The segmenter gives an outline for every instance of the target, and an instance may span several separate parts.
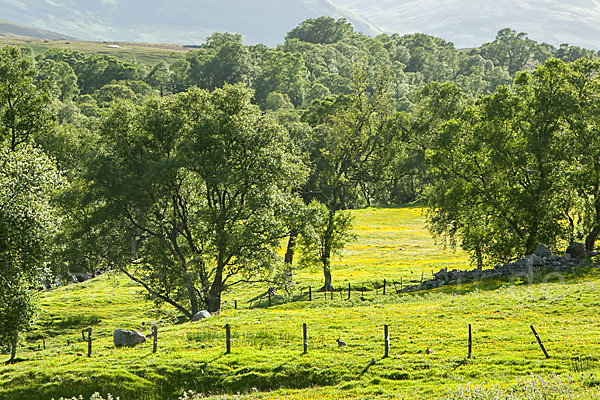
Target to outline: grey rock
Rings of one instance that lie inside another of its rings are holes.
[[[578,260],[583,260],[586,256],[586,252],[584,244],[577,242],[572,242],[568,247],[565,252],[566,254],[570,254],[572,258],[574,258]]]
[[[195,314],[192,319],[191,322],[195,322],[203,319],[210,318],[211,316],[211,314],[206,310],[202,310]]]
[[[529,260],[530,260],[532,265],[535,266],[540,266],[544,265],[544,259],[539,256],[535,254],[533,254],[529,256]]]
[[[552,262],[560,262],[561,258],[560,256],[553,254],[549,257],[548,256],[548,260]]]
[[[132,347],[140,343],[145,342],[146,338],[143,334],[137,331],[125,330],[120,328],[115,330],[113,334],[113,341],[114,345],[118,347],[123,346],[127,346]]]
[[[541,244],[539,244],[534,253],[534,255],[535,255],[542,258],[547,258],[551,256],[553,254],[552,253],[545,245]]]
[[[572,258],[570,254],[569,253],[565,253],[561,258],[562,261],[564,262],[568,262],[572,260]]]

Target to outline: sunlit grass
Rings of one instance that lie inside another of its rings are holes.
[[[121,276],[102,276],[82,284],[57,289],[42,294],[43,311],[36,329],[26,334],[27,341],[19,351],[20,363],[0,366],[0,399],[45,399],[110,393],[124,400],[178,399],[185,389],[208,395],[242,395],[238,398],[308,399],[317,398],[440,398],[469,384],[490,388],[507,389],[533,374],[543,377],[572,376],[574,389],[591,399],[600,381],[597,377],[600,372],[600,269],[592,268],[561,282],[531,285],[488,282],[441,288],[429,293],[381,296],[381,290],[352,294],[350,301],[336,293],[333,302],[314,292],[313,302],[296,301],[269,307],[248,309],[249,300],[265,292],[265,285],[251,285],[226,294],[227,306],[219,315],[197,323],[176,324],[177,316],[169,309],[158,310],[141,296],[139,288]],[[453,253],[435,244],[424,229],[421,210],[417,208],[355,210],[355,230],[359,238],[334,265],[334,284],[350,283],[358,288],[363,283],[411,277],[444,265],[469,266],[464,252]],[[137,329],[156,320],[158,324],[159,352],[153,355],[151,339],[133,349],[113,347],[112,332],[117,328]],[[300,287],[319,284],[319,271],[302,271],[294,277]],[[94,331],[94,352],[91,358],[85,357],[87,346],[80,331],[91,324]],[[383,325],[390,325],[391,357],[383,358]],[[546,360],[529,328],[534,324],[552,358]],[[225,354],[225,324],[232,325],[232,354]],[[473,357],[466,359],[468,323],[473,327]],[[309,354],[302,353],[302,323],[308,324]],[[334,340],[340,337],[349,345],[339,348]],[[236,298],[244,309],[234,310],[231,305]],[[434,354],[425,354],[428,346]]]

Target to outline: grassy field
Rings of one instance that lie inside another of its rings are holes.
[[[34,55],[41,54],[52,48],[71,49],[69,50],[80,51],[87,54],[104,54],[114,56],[129,62],[134,61],[150,65],[154,65],[162,61],[171,64],[189,50],[181,45],[167,44],[116,42],[95,42],[60,40],[48,40],[28,38],[12,37],[0,37],[0,46],[10,45],[14,46],[31,48]]]
[[[349,301],[336,295],[333,301],[317,296],[311,301],[292,301],[266,308],[264,300],[261,307],[249,308],[251,299],[264,294],[264,287],[250,286],[227,294],[228,307],[217,316],[197,323],[175,324],[176,316],[169,309],[157,310],[142,299],[138,288],[122,277],[106,275],[79,285],[55,289],[42,295],[43,310],[36,328],[26,334],[27,341],[19,351],[19,363],[0,365],[0,399],[47,399],[82,395],[87,399],[95,392],[120,396],[122,400],[143,399],[178,399],[186,389],[205,394],[247,399],[262,398],[310,399],[315,398],[508,399],[507,391],[516,390],[515,399],[598,398],[600,338],[600,269],[588,268],[559,282],[533,284],[493,282],[449,288],[428,293],[382,296],[380,290],[353,294]],[[414,279],[441,267],[468,267],[465,253],[453,253],[435,244],[425,230],[420,208],[355,210],[355,228],[358,239],[334,265],[334,283],[340,287],[384,280]],[[150,341],[131,349],[116,349],[112,344],[112,331],[118,327],[140,329],[143,322],[159,321],[159,351],[153,355]],[[296,276],[299,288],[320,283],[319,271],[304,271]],[[94,351],[91,358],[84,357],[87,348],[80,331],[90,325],[94,330]],[[383,326],[390,325],[391,346],[389,358],[383,358]],[[534,324],[551,356],[547,361],[529,329]],[[232,353],[225,354],[224,324],[232,325]],[[467,360],[467,324],[473,325],[473,357]],[[309,353],[302,352],[302,323],[308,324]],[[339,335],[348,345],[339,349],[335,340]],[[244,308],[235,310],[230,306],[235,298]]]

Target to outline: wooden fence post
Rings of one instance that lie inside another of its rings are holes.
[[[85,341],[86,339],[85,334],[87,330],[85,329],[84,329],[81,331],[82,335],[82,340]]]
[[[268,293],[268,306],[271,307],[271,291],[269,288]]]
[[[91,357],[92,351],[92,327],[89,327],[88,330],[88,357]]]
[[[153,330],[152,334],[153,338],[153,353],[156,353],[157,351],[157,325],[153,326]]]
[[[306,354],[308,350],[308,341],[307,328],[307,324],[305,323],[303,323],[303,350],[304,354]]]
[[[43,338],[43,349],[46,350],[46,345],[45,338]]]
[[[550,357],[545,348],[538,334],[532,324],[530,327],[537,340],[538,343],[547,359],[551,358]]]
[[[389,325],[384,325],[384,339],[385,351],[384,358],[387,358],[389,355],[390,340],[389,337]]]
[[[226,324],[225,326],[226,332],[226,354],[230,354],[231,350],[231,331],[230,324]]]
[[[386,279],[384,279],[383,284],[383,294],[385,297],[386,293]]]
[[[351,285],[352,284],[348,283],[348,300],[350,300],[351,296]]]
[[[236,299],[234,302],[234,309],[237,310],[238,308],[238,304]]]
[[[309,301],[312,301],[312,288],[313,287],[309,286]]]
[[[472,327],[470,323],[468,326],[469,330],[468,345],[468,357],[466,358],[471,358],[472,352]]]

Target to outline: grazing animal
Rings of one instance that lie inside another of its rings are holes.
[[[340,347],[347,346],[347,345],[344,341],[343,342],[339,336],[337,340],[336,338],[336,341],[338,345],[338,347]]]
[[[434,352],[435,351],[431,350],[428,346],[425,352],[427,354],[433,354]]]

